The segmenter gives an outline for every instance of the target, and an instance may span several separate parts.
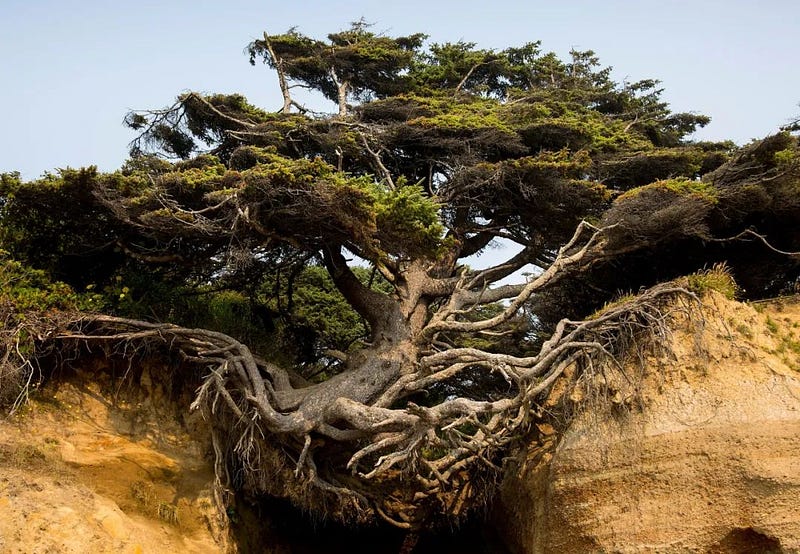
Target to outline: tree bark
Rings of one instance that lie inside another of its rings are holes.
[[[281,113],[286,114],[290,113],[293,102],[290,91],[284,68],[284,60],[276,55],[268,36],[265,32],[264,35],[264,42],[269,54],[273,61],[277,75],[278,73],[279,84],[283,98],[283,105]]]
[[[330,74],[332,79],[337,90],[338,116],[343,119],[348,116],[347,97],[349,90],[349,82],[341,80],[335,70],[331,67]]]

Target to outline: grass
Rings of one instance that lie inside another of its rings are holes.
[[[591,314],[586,318],[589,320],[593,320],[598,318],[613,308],[617,307],[634,300],[637,297],[633,294],[629,293],[621,296],[613,300],[607,302],[599,309]]]
[[[167,523],[174,525],[178,525],[178,506],[164,501],[156,501],[156,495],[152,484],[139,480],[131,483],[131,495],[142,507],[147,512],[153,511],[157,518]]]
[[[144,506],[149,505],[153,499],[153,494],[152,485],[140,480],[131,483],[131,495],[136,501]]]
[[[178,518],[177,507],[173,504],[168,503],[163,501],[158,504],[157,510],[156,510],[158,518],[170,524],[174,525],[178,525]]]
[[[730,273],[729,269],[723,264],[715,264],[712,268],[699,271],[691,275],[687,276],[687,288],[698,295],[702,295],[712,290],[718,292],[728,299],[733,301],[738,291],[738,287]]]
[[[741,335],[748,339],[754,339],[754,333],[750,327],[743,323],[736,324],[736,331]]]
[[[779,327],[777,323],[768,315],[766,318],[765,324],[770,333],[774,335],[777,335],[779,331]]]

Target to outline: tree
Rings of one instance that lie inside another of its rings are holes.
[[[251,63],[261,60],[277,72],[284,103],[278,114],[260,110],[238,95],[183,94],[169,108],[128,114],[126,122],[140,133],[132,146],[133,159],[119,172],[104,175],[88,170],[25,184],[11,178],[3,182],[3,241],[12,253],[55,273],[67,257],[105,250],[116,254],[89,275],[62,271],[59,278],[83,285],[119,275],[120,269],[147,263],[147,277],[193,290],[236,289],[252,300],[295,315],[296,284],[322,272],[367,332],[358,342],[332,331],[316,349],[316,360],[329,359],[322,379],[262,358],[237,338],[215,331],[116,316],[94,316],[64,336],[70,340],[167,342],[202,371],[203,383],[194,406],[212,420],[221,484],[280,495],[339,519],[381,518],[411,529],[439,514],[456,519],[486,499],[508,449],[531,433],[532,424],[543,418],[542,399],[568,367],[589,368],[613,353],[617,334],[652,320],[660,299],[675,293],[678,286],[657,286],[638,301],[622,303],[593,318],[583,319],[622,290],[637,290],[726,259],[739,277],[751,274],[754,266],[770,269],[747,280],[750,295],[772,292],[798,278],[797,250],[800,245],[797,139],[785,132],[736,151],[730,143],[691,143],[685,137],[710,120],[703,115],[671,113],[654,81],[615,84],[592,52],[572,52],[569,62],[540,52],[538,42],[501,51],[479,50],[470,43],[424,45],[423,35],[392,38],[374,34],[361,22],[321,42],[293,30],[252,42],[247,49]],[[93,216],[72,213],[68,219],[26,215],[42,195],[66,195]],[[317,115],[294,102],[289,91],[298,84],[316,91],[339,105],[336,115]],[[519,252],[490,267],[475,270],[464,262],[502,239],[518,244]],[[52,240],[46,256],[25,249],[31,238]],[[527,267],[532,271],[526,281],[506,285],[504,279]],[[184,160],[170,164],[146,153],[147,149]]]

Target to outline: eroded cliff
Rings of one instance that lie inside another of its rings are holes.
[[[69,553],[220,552],[226,548],[227,536],[213,502],[214,474],[202,441],[187,431],[194,426],[175,413],[176,403],[158,386],[152,385],[145,372],[133,388],[124,380],[112,383],[108,374],[100,369],[80,373],[41,389],[17,416],[0,422],[0,537],[0,551],[12,553]]]
[[[627,378],[613,378],[603,399],[572,398],[582,408],[563,433],[544,428],[552,436],[545,448],[532,448],[521,454],[520,462],[505,480],[495,520],[513,551],[520,553],[579,552],[800,552],[800,300],[787,298],[751,306],[729,301],[712,292],[704,298],[704,306],[688,320],[683,314],[674,317],[668,348],[625,365]]]

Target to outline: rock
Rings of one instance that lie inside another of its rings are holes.
[[[112,539],[125,540],[130,536],[130,531],[125,522],[125,515],[115,503],[104,499],[93,515],[94,518],[102,528]]]
[[[705,326],[678,326],[670,344],[674,357],[664,356],[649,361],[638,387],[643,409],[621,410],[611,402],[581,411],[549,452],[532,445],[504,482],[494,519],[511,551],[520,554],[556,552],[718,552],[800,552],[800,372],[796,349],[786,347],[797,344],[800,308],[797,302],[781,305],[779,330],[767,322],[778,319],[768,306],[759,314],[753,308],[712,296],[704,312]]]
[[[212,491],[214,476],[211,460],[205,455],[202,436],[193,436],[177,415],[180,407],[161,402],[157,408],[152,406],[153,391],[141,391],[146,400],[128,407],[102,386],[103,373],[78,375],[71,380],[54,383],[40,392],[19,417],[0,421],[0,552],[5,553],[168,553],[178,552],[215,553],[234,551],[214,505]]]

